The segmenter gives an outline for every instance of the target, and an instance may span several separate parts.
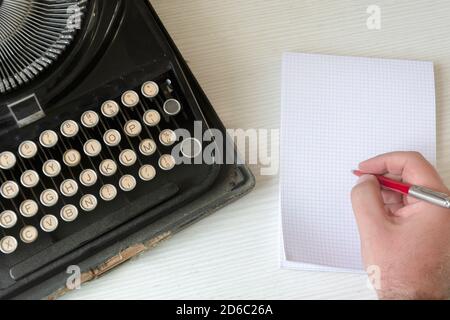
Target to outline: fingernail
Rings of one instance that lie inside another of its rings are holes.
[[[364,182],[370,179],[371,179],[372,175],[366,174],[364,175],[363,175],[360,177],[359,178],[356,183],[357,184],[363,183]]]

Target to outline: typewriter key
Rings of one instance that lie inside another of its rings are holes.
[[[39,183],[40,179],[39,175],[36,171],[32,170],[28,170],[24,172],[23,172],[20,179],[22,185],[27,188],[32,188],[36,186]]]
[[[156,171],[154,167],[151,165],[144,165],[140,168],[139,173],[139,177],[144,181],[150,181],[154,179],[156,175]]]
[[[42,192],[40,196],[40,201],[44,206],[49,207],[56,205],[59,199],[58,193],[55,190],[51,189],[47,189]]]
[[[17,183],[13,181],[6,181],[1,185],[0,190],[1,195],[6,199],[12,199],[16,197],[18,195],[19,191],[19,187]]]
[[[30,159],[34,157],[37,153],[38,149],[36,144],[32,141],[23,141],[19,146],[18,151],[21,157],[26,159]]]
[[[152,110],[147,110],[144,114],[143,119],[144,123],[148,126],[153,127],[159,124],[161,120],[161,117],[158,111],[151,109]]]
[[[139,102],[139,96],[135,91],[131,90],[124,92],[121,98],[121,101],[124,106],[131,108],[136,106]]]
[[[121,152],[119,156],[119,160],[122,165],[127,167],[132,166],[136,163],[137,159],[137,155],[136,154],[133,150],[127,149]]]
[[[90,157],[95,157],[99,155],[102,150],[102,146],[100,142],[99,141],[94,139],[89,139],[84,145],[83,149],[85,154],[89,156]]]
[[[17,249],[18,245],[17,241],[14,237],[10,236],[4,236],[0,241],[0,251],[5,254],[10,254],[14,252]]]
[[[164,103],[163,108],[166,114],[173,116],[177,115],[181,110],[181,105],[179,101],[175,99],[169,99]]]
[[[114,175],[117,171],[117,166],[116,162],[110,159],[107,159],[102,161],[99,167],[99,170],[103,176],[107,176],[108,177]]]
[[[172,155],[168,154],[165,154],[161,156],[158,162],[159,165],[162,170],[168,171],[174,168],[176,164],[176,160],[175,159]]]
[[[103,103],[101,107],[101,111],[104,116],[110,118],[115,117],[119,112],[120,111],[119,106],[116,102],[112,100],[108,100]]]
[[[33,226],[26,226],[22,228],[20,232],[20,238],[22,241],[23,242],[29,244],[35,242],[38,237],[38,230]]]
[[[79,130],[79,126],[78,125],[75,121],[71,120],[64,121],[60,128],[60,131],[62,135],[68,138],[70,138],[74,137],[78,134]]]
[[[74,167],[80,164],[81,160],[81,157],[80,152],[74,149],[70,149],[65,152],[63,156],[63,163],[69,167]]]
[[[85,186],[88,187],[92,186],[96,184],[98,178],[96,173],[94,170],[90,169],[87,169],[82,171],[79,178],[81,183]]]
[[[41,219],[40,224],[40,226],[43,231],[49,233],[54,231],[57,229],[59,222],[57,218],[53,215],[46,215]]]
[[[77,183],[75,180],[71,179],[67,179],[63,181],[60,186],[60,193],[67,197],[71,197],[77,194],[79,188]]]
[[[126,175],[122,176],[119,182],[120,189],[126,192],[129,192],[135,189],[137,183],[135,178],[133,176],[129,175]]]
[[[162,131],[159,136],[160,142],[165,146],[170,146],[174,144],[177,140],[177,137],[174,131],[169,129],[166,129]]]
[[[100,190],[100,197],[105,201],[111,201],[115,199],[117,195],[117,190],[115,186],[110,184],[106,184],[108,185],[104,185]]]
[[[85,194],[80,200],[80,206],[84,211],[88,212],[92,211],[96,208],[98,203],[97,198],[93,195],[89,194]]]
[[[201,143],[198,139],[192,138],[187,138],[186,140],[185,138],[181,144],[181,152],[185,157],[190,158],[194,158],[198,156],[202,151],[202,147]]]
[[[73,205],[69,204],[70,205],[65,205],[60,211],[60,215],[64,222],[72,222],[76,220],[78,216],[79,213],[77,207]]]
[[[42,146],[46,148],[50,148],[54,147],[57,143],[58,141],[58,137],[57,133],[52,130],[47,130],[43,132],[42,132],[39,138],[39,141]]]
[[[143,84],[141,88],[142,95],[148,98],[153,98],[157,96],[159,92],[159,87],[156,83],[152,81],[148,81]]]
[[[124,132],[130,137],[135,137],[140,135],[142,131],[142,126],[140,122],[136,120],[128,120],[124,126]]]
[[[15,226],[17,222],[17,217],[16,213],[10,210],[4,210],[0,215],[0,226],[6,229],[9,229]]]
[[[59,162],[55,160],[51,159],[51,160],[46,161],[43,165],[42,171],[46,176],[51,178],[55,177],[59,175],[61,171],[61,166]]]
[[[7,151],[0,153],[0,168],[4,170],[8,170],[14,167],[16,163],[16,156],[11,152]]]
[[[81,123],[87,128],[92,128],[96,126],[99,122],[99,117],[97,113],[93,111],[89,110],[89,111],[84,112],[81,117]]]
[[[106,131],[103,137],[103,139],[106,145],[110,147],[114,147],[119,145],[121,141],[121,135],[118,131],[114,129],[109,129],[111,130]]]
[[[39,209],[38,205],[35,200],[27,199],[29,200],[24,200],[20,205],[19,212],[20,210],[21,215],[25,217],[30,218],[36,215],[37,214]]]
[[[139,149],[142,155],[143,154],[145,156],[150,156],[154,154],[156,152],[157,148],[156,143],[151,139],[145,139],[143,140],[142,140],[139,146]]]

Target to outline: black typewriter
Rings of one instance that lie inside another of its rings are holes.
[[[0,294],[0,298],[46,298],[57,292],[64,292],[69,266],[79,266],[83,280],[94,278],[103,270],[108,270],[249,191],[254,186],[254,178],[248,169],[238,161],[234,146],[228,139],[217,138],[225,129],[148,1],[144,0],[0,0]],[[204,161],[206,150],[210,159]],[[128,248],[139,248],[130,253]]]

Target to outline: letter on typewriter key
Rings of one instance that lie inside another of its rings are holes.
[[[81,160],[81,157],[80,152],[74,149],[70,149],[65,152],[63,156],[63,162],[69,167],[74,167],[80,164]]]
[[[30,159],[32,158],[37,154],[38,150],[37,145],[32,141],[23,141],[19,146],[18,151],[21,157],[26,159]]]
[[[117,190],[115,186],[110,184],[105,184],[100,190],[100,197],[105,201],[111,201],[115,199],[117,195]]]
[[[177,115],[181,110],[181,105],[179,101],[175,99],[169,99],[164,103],[163,108],[166,114],[173,116]]]
[[[137,183],[135,178],[133,176],[129,175],[126,175],[122,176],[119,182],[119,185],[122,191],[128,192],[131,191],[135,189]]]
[[[38,230],[33,226],[26,226],[22,228],[20,232],[20,238],[22,241],[23,242],[29,244],[29,243],[33,243],[38,237]]]
[[[20,179],[22,185],[27,188],[32,188],[36,186],[39,183],[40,179],[39,175],[36,171],[32,170],[28,170],[24,172],[23,172]]]
[[[40,224],[40,226],[42,230],[48,233],[55,231],[57,229],[59,222],[57,218],[53,215],[46,215],[41,219]]]
[[[47,189],[42,192],[40,196],[40,200],[42,204],[43,205],[47,207],[51,207],[57,204],[57,203],[59,199],[58,193],[55,190],[51,189]]]
[[[172,155],[168,154],[165,154],[161,156],[158,162],[159,165],[161,169],[166,171],[170,170],[174,168],[176,164],[176,160],[175,159]]]
[[[95,157],[99,155],[102,150],[102,146],[100,142],[99,141],[94,139],[89,139],[84,145],[84,153],[90,157]]]
[[[21,204],[19,209],[22,216],[29,218],[34,216],[38,213],[38,209],[39,209],[38,205],[35,200],[27,199],[29,200],[24,200]]]
[[[4,170],[8,170],[14,167],[16,163],[16,156],[11,152],[7,151],[0,153],[0,168]]]
[[[93,195],[89,194],[85,194],[80,200],[80,206],[84,211],[88,212],[92,211],[96,208],[98,203],[97,198]]]
[[[117,171],[117,166],[116,162],[110,159],[107,159],[102,161],[99,167],[99,170],[103,176],[107,176],[108,177],[114,175]]]
[[[121,101],[124,106],[131,108],[136,106],[139,102],[140,101],[139,96],[135,91],[131,90],[124,92],[121,98]]]
[[[42,172],[48,177],[52,177],[51,178],[55,177],[59,175],[61,171],[61,166],[59,162],[55,160],[52,159],[47,161],[43,164]]]
[[[140,168],[139,173],[139,177],[144,181],[150,181],[154,179],[156,175],[156,171],[154,167],[151,165],[144,165]]]
[[[10,254],[14,252],[17,249],[18,245],[17,241],[14,237],[10,236],[6,236],[0,240],[0,251],[4,253],[5,254]]]
[[[156,152],[157,148],[156,143],[151,139],[145,139],[143,140],[142,140],[139,146],[139,149],[142,155],[143,154],[145,156],[150,156],[154,154]]]
[[[15,226],[17,222],[17,216],[13,211],[9,210],[4,210],[0,215],[0,226],[6,229],[9,229]]]
[[[124,126],[124,132],[130,137],[136,137],[140,135],[142,131],[142,126],[140,122],[136,120],[129,120]]]
[[[85,126],[87,128],[92,128],[96,126],[99,122],[99,118],[98,114],[94,111],[89,110],[84,113],[83,114],[81,117],[81,121],[84,127]]]
[[[157,96],[159,92],[159,87],[156,83],[152,81],[147,81],[149,82],[145,82],[142,86],[141,89],[142,94],[147,98],[153,98]]]
[[[137,159],[137,155],[136,154],[133,150],[127,149],[121,152],[119,156],[120,163],[124,166],[128,166],[126,167],[132,166],[136,163]]]
[[[6,199],[12,199],[16,197],[18,195],[19,191],[19,187],[16,182],[12,181],[5,181],[0,188],[0,192],[2,196]]]
[[[75,180],[71,179],[67,179],[63,181],[60,186],[60,193],[67,197],[72,197],[77,194],[79,188],[77,183]]]
[[[58,136],[55,131],[49,130],[45,130],[47,131],[42,132],[39,138],[39,141],[42,146],[46,148],[51,148],[55,146],[57,144],[58,140]]]
[[[104,116],[108,118],[112,118],[116,116],[119,112],[120,111],[119,106],[116,102],[112,100],[108,100],[103,103],[101,107],[101,111]]]
[[[80,181],[84,186],[88,187],[92,186],[96,184],[98,178],[96,173],[94,170],[90,169],[85,169],[87,170],[83,170],[80,175]]]
[[[151,109],[152,110],[148,110],[144,113],[143,120],[146,125],[152,127],[156,126],[160,123],[161,119],[161,117],[158,111]]]
[[[75,121],[71,120],[64,121],[60,128],[60,131],[62,135],[68,138],[70,138],[74,137],[78,134],[79,130],[79,126],[78,125]]]
[[[106,145],[110,147],[114,147],[120,144],[121,140],[121,135],[118,130],[113,129],[109,129],[111,130],[106,131],[104,135],[103,139]]]
[[[67,222],[72,222],[76,220],[78,216],[79,213],[77,207],[73,205],[70,204],[63,207],[60,212],[60,215],[63,220]]]
[[[161,132],[159,137],[160,139],[161,144],[162,144],[165,146],[170,146],[174,144],[176,142],[177,138],[175,132],[169,129],[166,129]]]

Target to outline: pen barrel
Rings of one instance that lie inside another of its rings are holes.
[[[409,190],[408,195],[412,196],[412,197],[446,208],[450,208],[450,196],[444,193],[437,192],[424,187],[418,186],[411,186]]]

